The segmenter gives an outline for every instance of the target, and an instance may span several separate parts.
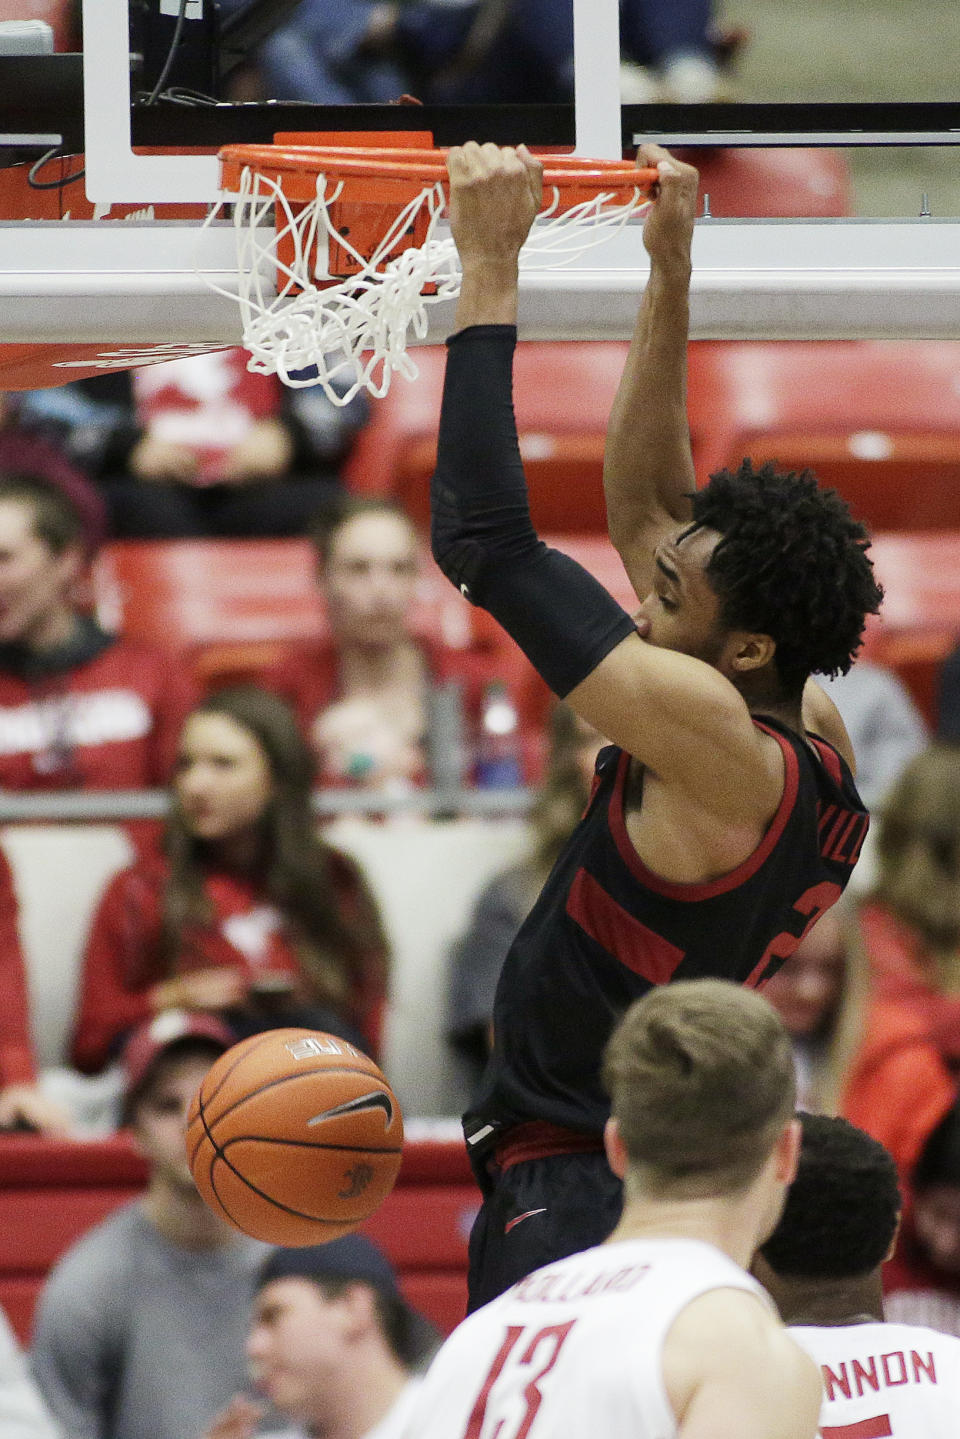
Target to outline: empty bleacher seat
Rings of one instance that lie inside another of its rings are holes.
[[[602,487],[603,453],[607,424],[626,354],[625,342],[553,342],[520,344],[515,360],[515,405],[521,452],[527,475],[533,519],[539,529],[560,532],[606,532],[606,516]],[[426,526],[428,515],[428,484],[436,460],[436,442],[446,351],[441,347],[422,347],[412,353],[420,374],[413,383],[395,379],[386,397],[371,404],[371,420],[359,436],[346,466],[345,481],[357,493],[388,495],[398,500],[417,523]]]
[[[888,533],[874,535],[871,551],[878,576],[886,591],[880,619],[868,627],[865,654],[874,661],[888,666],[900,675],[932,729],[935,725],[939,668],[960,639],[960,529],[935,533]]]
[[[50,1266],[84,1233],[143,1190],[147,1167],[124,1134],[83,1144],[16,1135],[0,1135],[0,1302],[23,1344],[28,1343],[37,1299]],[[461,1138],[447,1125],[437,1130],[413,1124],[396,1188],[364,1228],[394,1263],[406,1298],[446,1333],[465,1315],[467,1238],[479,1199]]]
[[[694,458],[700,483],[717,468],[736,464],[746,455],[756,463],[774,459],[782,469],[813,468],[823,483],[834,487],[847,499],[856,515],[874,530],[935,530],[960,526],[960,343],[842,341],[809,343],[775,342],[697,343],[690,348],[690,413]]]

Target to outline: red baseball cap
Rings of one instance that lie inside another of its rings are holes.
[[[186,1041],[197,1039],[208,1042],[223,1052],[235,1044],[235,1035],[223,1021],[209,1014],[179,1010],[167,1010],[137,1028],[129,1038],[122,1055],[124,1074],[124,1115],[128,1119],[133,1104],[146,1085],[158,1060],[172,1048]]]

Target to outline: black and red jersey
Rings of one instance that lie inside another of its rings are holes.
[[[464,1124],[476,1151],[508,1127],[541,1120],[567,1129],[600,1133],[610,1110],[600,1079],[601,1058],[608,1037],[628,1006],[657,983],[717,976],[755,988],[776,971],[818,916],[841,896],[866,835],[869,819],[847,765],[828,743],[811,736],[812,744],[774,719],[754,721],[781,744],[787,771],[781,804],[757,850],[732,872],[706,883],[673,883],[645,867],[626,834],[624,799],[630,756],[613,745],[600,751],[592,799],[505,958],[494,1006],[495,1048]]]

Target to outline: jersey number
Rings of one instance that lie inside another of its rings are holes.
[[[889,1415],[880,1415],[851,1424],[836,1426],[822,1426],[820,1432],[822,1439],[892,1439],[893,1431]]]
[[[768,976],[767,971],[773,964],[777,967],[790,957],[820,916],[838,900],[842,893],[842,887],[830,881],[823,881],[804,892],[792,906],[793,910],[804,922],[799,935],[784,930],[770,941],[759,963],[746,981],[748,986],[758,983]]]
[[[563,1344],[574,1326],[575,1320],[565,1324],[546,1327],[536,1332],[527,1344],[514,1353],[529,1331],[520,1326],[512,1326],[508,1328],[503,1342],[491,1366],[471,1412],[463,1439],[479,1439],[487,1416],[487,1407],[493,1387],[508,1366],[515,1371],[519,1382],[527,1379],[521,1393],[526,1407],[516,1428],[508,1433],[504,1432],[505,1420],[499,1418],[488,1439],[525,1439],[537,1414],[543,1397],[539,1386],[556,1362]]]

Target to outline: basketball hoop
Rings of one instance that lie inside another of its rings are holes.
[[[435,148],[409,148],[410,137],[388,137],[394,144],[365,147],[291,143],[286,135],[275,145],[231,145],[220,151],[221,184],[232,207],[237,240],[238,292],[250,370],[277,375],[290,387],[320,385],[334,404],[346,404],[362,388],[378,398],[387,392],[394,371],[412,380],[418,372],[405,347],[409,330],[421,339],[427,332],[427,305],[457,296],[461,278],[454,240],[436,232],[446,205],[446,154]],[[658,174],[625,161],[601,161],[551,153],[544,161],[544,207],[520,256],[521,268],[557,268],[571,262],[623,225],[644,206]],[[276,293],[268,287],[275,273]]]

